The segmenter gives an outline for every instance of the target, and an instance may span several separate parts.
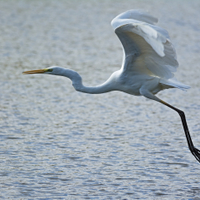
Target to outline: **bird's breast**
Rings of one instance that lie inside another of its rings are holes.
[[[148,90],[154,94],[160,91],[159,87],[160,83],[159,82],[159,78],[150,76],[145,74],[146,75],[142,74],[121,74],[121,75],[118,80],[118,84],[117,84],[120,91],[126,92],[126,93],[138,96],[138,95],[142,95],[140,93],[140,88],[145,85],[145,86]]]

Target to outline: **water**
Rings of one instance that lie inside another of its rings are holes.
[[[25,76],[21,71],[42,68],[52,65],[57,65],[76,70],[82,75],[85,85],[96,85],[106,80],[113,71],[119,69],[122,57],[121,46],[110,25],[110,21],[119,13],[132,8],[144,8],[159,18],[159,25],[167,29],[177,50],[180,67],[177,75],[177,79],[193,87],[186,92],[178,90],[171,90],[160,92],[159,97],[185,111],[193,140],[196,146],[200,149],[200,132],[199,115],[200,111],[199,96],[200,91],[199,66],[200,40],[199,36],[200,26],[199,14],[200,2],[195,0],[187,1],[123,1],[106,0],[100,1],[44,1],[9,0],[0,2],[0,41],[1,45],[0,62],[1,69],[0,80],[0,198],[5,199],[189,199],[200,200],[199,169],[199,164],[189,152],[179,116],[174,112],[163,106],[142,97],[135,97],[118,92],[99,95],[93,95],[78,93],[72,87],[70,81],[63,77],[35,75]]]

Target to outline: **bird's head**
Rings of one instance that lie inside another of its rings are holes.
[[[71,79],[73,86],[78,90],[81,86],[82,88],[82,79],[80,75],[76,72],[70,69],[62,68],[63,67],[51,66],[53,67],[49,67],[44,69],[32,70],[28,71],[24,71],[23,74],[47,74],[63,76],[67,77],[67,78]]]
[[[56,66],[52,66],[47,68],[41,69],[26,71],[24,71],[23,74],[45,74],[58,75],[67,77],[71,79],[75,78],[76,79],[81,79],[80,75],[76,72],[73,70],[60,67]]]

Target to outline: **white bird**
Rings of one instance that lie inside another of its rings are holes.
[[[83,85],[81,76],[76,72],[72,70],[54,66],[44,69],[28,71],[22,72],[26,74],[35,74],[40,73],[64,76],[71,79],[73,87],[80,92],[95,94],[103,93],[118,90],[133,95],[141,95],[145,97],[161,103],[176,111],[180,115],[185,133],[189,148],[194,157],[200,162],[200,151],[195,148],[191,139],[186,120],[184,112],[174,107],[155,96],[155,94],[162,90],[170,88],[188,89],[189,87],[177,81],[173,78],[178,65],[175,50],[170,40],[168,32],[164,29],[155,25],[154,25],[158,20],[154,17],[143,11],[139,10],[129,10],[119,15],[112,20],[111,24],[123,46],[124,56],[121,69],[113,73],[105,83],[94,87],[88,87]]]

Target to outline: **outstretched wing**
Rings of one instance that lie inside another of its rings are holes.
[[[131,10],[117,16],[117,17],[113,19],[111,23],[124,48],[125,56],[125,62],[123,68],[124,71],[128,71],[130,70],[134,71],[138,71],[142,73],[146,73],[148,71],[154,75],[167,79],[171,78],[174,76],[173,72],[175,72],[178,64],[175,51],[169,37],[168,32],[164,29],[153,24],[157,22],[157,19],[148,14],[143,11],[137,10]]]

